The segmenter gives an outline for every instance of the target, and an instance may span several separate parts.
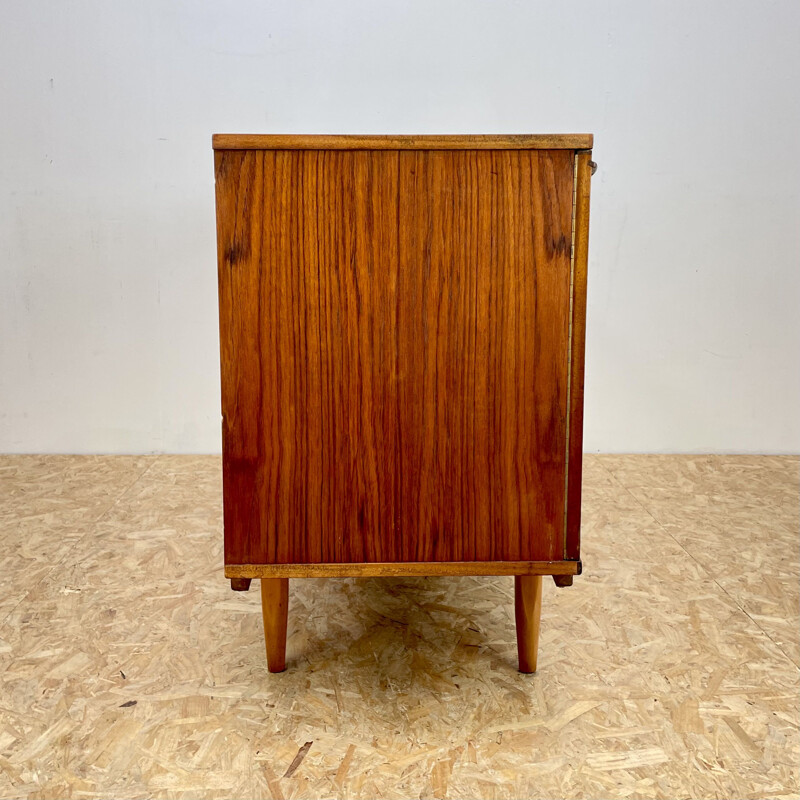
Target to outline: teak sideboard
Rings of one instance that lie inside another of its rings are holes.
[[[247,590],[252,578],[260,578],[268,669],[284,670],[289,578],[328,576],[514,575],[519,670],[535,671],[543,575],[566,587],[580,571],[580,530],[585,312],[592,135],[405,136],[218,135],[214,135],[221,354],[225,573],[235,590]]]

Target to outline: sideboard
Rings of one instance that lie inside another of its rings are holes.
[[[514,575],[519,670],[536,671],[543,575],[566,587],[580,572],[581,472],[587,258],[592,136],[587,134],[460,136],[325,136],[216,134],[212,139],[215,156],[221,365],[225,575],[235,590],[247,590],[253,578],[260,579],[268,669],[284,670],[290,577]]]

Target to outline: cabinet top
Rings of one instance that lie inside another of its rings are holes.
[[[480,149],[563,149],[576,150],[591,149],[593,145],[593,134],[513,134],[479,135],[319,135],[260,134],[214,134],[212,138],[213,150],[316,150],[457,150]]]

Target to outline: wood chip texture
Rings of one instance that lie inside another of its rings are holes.
[[[538,673],[517,673],[512,577],[308,579],[291,581],[287,672],[270,676],[265,663],[258,590],[234,594],[223,577],[220,458],[209,456],[0,456],[0,798],[554,798],[797,797],[800,790],[798,563],[798,459],[793,457],[587,456],[584,464],[583,573],[567,590],[545,585]]]

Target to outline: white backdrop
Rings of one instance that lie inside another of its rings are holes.
[[[139,0],[135,3],[18,1],[2,3],[0,52],[0,452],[216,452],[221,447],[211,132],[382,133],[594,132],[598,172],[594,180],[590,251],[585,448],[596,451],[797,452],[800,448],[800,46],[800,2],[739,1],[435,2],[246,2]]]

